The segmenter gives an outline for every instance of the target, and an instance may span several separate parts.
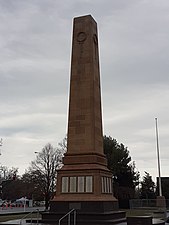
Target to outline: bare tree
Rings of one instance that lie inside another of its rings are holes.
[[[0,169],[0,198],[3,198],[5,194],[4,192],[6,191],[4,189],[8,186],[9,182],[16,180],[17,176],[18,178],[17,172],[18,174],[18,168],[13,168],[15,167],[9,168],[6,166],[2,166],[1,164]]]
[[[35,160],[31,162],[31,167],[28,169],[31,174],[37,189],[41,191],[43,191],[45,203],[45,207],[47,211],[48,209],[50,200],[51,200],[54,194],[56,185],[57,170],[61,168],[62,166],[62,161],[63,153],[61,149],[57,148],[55,149],[49,142],[42,150],[41,152],[36,152],[38,153]]]
[[[60,150],[64,155],[66,153],[67,149],[67,135],[66,135],[61,142],[58,143],[59,147],[58,149],[60,149]]]
[[[18,170],[18,168],[11,167],[13,168],[9,168],[6,166],[0,166],[0,182],[4,181],[5,180],[15,180],[17,176]]]

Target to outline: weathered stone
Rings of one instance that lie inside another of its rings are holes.
[[[116,199],[113,196],[112,191],[112,187],[105,189],[110,191],[108,192],[103,192],[102,188],[103,176],[111,179],[112,175],[107,168],[107,162],[103,150],[102,114],[101,105],[100,77],[99,64],[97,24],[92,17],[90,15],[79,17],[74,19],[72,50],[71,72],[70,85],[69,113],[68,124],[68,140],[67,144],[68,148],[64,160],[64,167],[58,173],[57,192],[53,201],[111,201],[118,203]],[[78,181],[82,176],[84,180],[83,185],[85,186],[81,188],[82,192],[78,192]],[[68,181],[68,187],[63,186],[64,177],[67,177]],[[90,177],[91,181],[90,188],[87,184],[87,177]],[[62,193],[62,188],[69,191]]]

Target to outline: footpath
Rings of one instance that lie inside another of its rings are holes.
[[[7,207],[3,208],[5,207],[0,207],[0,215],[14,214],[18,214],[27,213],[34,211],[36,212],[37,211],[41,212],[45,210],[45,207]]]

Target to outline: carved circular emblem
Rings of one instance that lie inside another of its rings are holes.
[[[87,36],[85,32],[79,32],[77,35],[77,41],[80,42],[84,42],[86,40]]]
[[[98,42],[97,35],[95,33],[93,36],[94,43],[97,44]]]

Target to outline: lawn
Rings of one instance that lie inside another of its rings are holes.
[[[155,210],[156,212],[156,209],[130,209],[132,210],[128,209],[129,210],[123,210],[126,211],[126,217],[131,216],[145,216],[152,215]]]

